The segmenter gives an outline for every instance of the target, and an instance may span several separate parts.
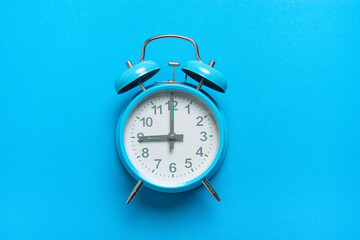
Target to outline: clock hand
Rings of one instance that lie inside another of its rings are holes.
[[[171,92],[170,97],[170,131],[169,135],[170,145],[170,150],[174,149],[174,140],[175,136],[174,127],[174,97],[173,92]]]
[[[157,142],[168,141],[168,136],[166,135],[154,135],[150,136],[139,136],[138,139],[139,142]]]
[[[182,134],[173,134],[175,135],[169,135],[168,138],[170,141],[178,141],[182,142],[184,138],[184,135]],[[173,136],[173,139],[172,137]]]
[[[183,141],[184,135],[182,134],[174,134],[174,138],[175,139],[171,140],[170,135],[161,135],[143,136],[139,136],[138,139],[139,142],[156,142],[173,141]]]

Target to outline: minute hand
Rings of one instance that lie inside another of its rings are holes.
[[[170,142],[170,150],[174,149],[174,139],[171,139],[175,137],[174,126],[174,97],[173,92],[171,92],[170,97],[170,131],[169,136],[171,137]]]
[[[174,134],[175,133],[174,130],[174,97],[173,93],[171,93],[170,98],[170,134]]]

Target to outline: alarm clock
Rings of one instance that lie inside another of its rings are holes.
[[[139,85],[141,90],[134,96],[122,111],[117,124],[116,139],[118,153],[122,163],[131,176],[136,179],[137,183],[126,202],[127,205],[132,201],[143,185],[157,191],[172,193],[186,191],[203,185],[218,202],[220,198],[208,181],[217,171],[225,156],[227,143],[227,130],[224,116],[216,103],[209,94],[202,90],[202,86],[206,86],[217,91],[224,93],[227,87],[227,80],[221,73],[214,68],[214,60],[207,64],[203,63],[199,54],[198,46],[193,39],[179,35],[158,35],[145,41],[142,48],[140,61],[134,66],[130,61],[126,62],[128,68],[115,83],[115,90],[119,95]],[[175,38],[188,41],[194,45],[196,60],[191,60],[182,65],[182,70],[185,74],[183,81],[175,81],[175,68],[181,64],[177,62],[169,62],[169,66],[173,67],[173,74],[172,79],[165,81],[155,81],[152,85],[145,87],[144,82],[150,79],[159,72],[160,68],[154,61],[144,60],[146,47],[149,42],[164,38]],[[189,77],[198,82],[197,86],[187,82]]]

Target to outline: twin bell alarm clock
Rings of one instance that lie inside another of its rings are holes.
[[[116,139],[118,153],[123,165],[129,173],[137,182],[126,203],[128,204],[132,201],[143,185],[157,191],[172,193],[186,191],[203,185],[218,202],[220,198],[208,181],[215,173],[223,161],[227,144],[227,130],[224,116],[213,99],[201,88],[205,86],[225,94],[227,87],[227,80],[221,73],[214,68],[215,61],[206,64],[201,60],[196,42],[190,38],[178,35],[160,35],[148,39],[143,43],[140,61],[134,66],[130,61],[126,62],[128,68],[115,83],[115,89],[118,94],[122,94],[135,87],[139,86],[142,90],[134,96],[122,111],[117,124]],[[182,65],[182,70],[185,74],[184,81],[175,81],[175,68],[181,64],[177,62],[169,62],[169,66],[173,67],[173,78],[166,81],[155,81],[152,85],[145,87],[144,83],[152,78],[159,72],[160,68],[158,64],[150,60],[144,60],[146,46],[152,41],[165,38],[175,38],[188,41],[194,45],[196,60],[191,60]],[[187,83],[188,76],[197,82],[198,86]]]

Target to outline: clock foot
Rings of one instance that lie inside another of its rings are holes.
[[[220,202],[220,199],[216,192],[210,184],[206,178],[205,177],[202,181],[202,182],[211,195],[219,202]]]
[[[139,191],[142,186],[143,186],[144,182],[141,180],[140,179],[132,191],[129,197],[126,202],[126,204],[128,204],[132,201]]]

